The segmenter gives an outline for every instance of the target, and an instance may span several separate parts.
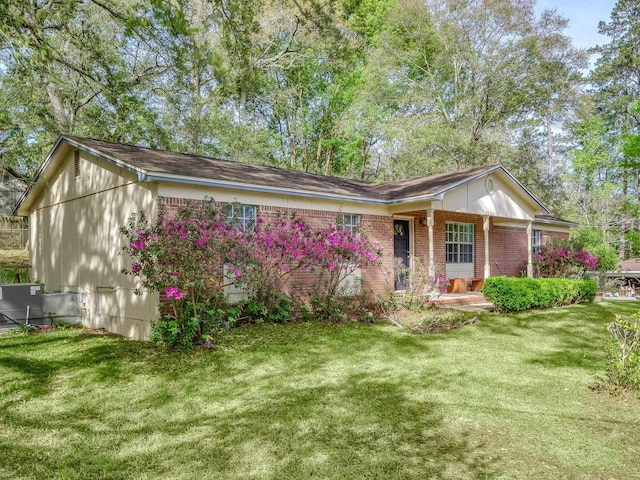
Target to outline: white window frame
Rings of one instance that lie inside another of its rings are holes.
[[[341,230],[346,231],[357,234],[359,232],[360,218],[360,214],[342,213],[338,213],[338,226]]]
[[[531,232],[531,246],[532,252],[531,252],[533,257],[537,256],[540,252],[542,244],[542,231],[534,228]]]
[[[468,223],[446,222],[445,227],[445,256],[447,264],[469,264],[474,262],[474,225]]]
[[[225,206],[226,217],[233,225],[233,226],[239,230],[246,231],[248,227],[252,226],[255,222],[257,215],[257,209],[255,205],[251,205],[234,203],[235,204],[229,204]]]

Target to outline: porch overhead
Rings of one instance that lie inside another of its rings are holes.
[[[502,166],[492,166],[398,182],[392,182],[375,186],[387,196],[393,196],[396,200],[390,200],[389,208],[392,215],[419,210],[440,210],[494,217],[502,221],[530,222],[541,216],[548,216],[549,212],[540,201],[521,184]]]

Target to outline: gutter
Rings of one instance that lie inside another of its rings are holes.
[[[559,219],[558,220],[544,219],[534,218],[533,222],[535,223],[544,224],[555,225],[571,227],[577,227],[580,225],[577,223],[563,220]]]

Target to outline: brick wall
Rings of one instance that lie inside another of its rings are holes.
[[[494,225],[492,218],[489,234],[489,258],[492,276],[501,274],[519,277],[526,270],[528,254],[527,249],[528,245],[527,230],[525,226],[521,228]],[[382,293],[393,288],[393,267],[394,263],[393,240],[393,218],[389,216],[377,216],[360,214],[361,224],[368,233],[370,239],[381,247],[381,267],[362,269],[363,287],[377,293]],[[452,222],[473,224],[474,232],[474,277],[484,277],[485,245],[482,215],[445,211],[434,211],[434,260],[437,268],[444,271],[445,267],[445,223]],[[426,217],[424,209],[419,211],[403,212],[402,217],[410,217],[412,233],[411,241],[412,256],[426,262],[428,258],[428,227],[421,225],[420,220]],[[323,228],[336,223],[338,212],[305,209],[294,211],[314,228]],[[301,286],[313,284],[317,279],[317,272],[300,272],[293,275],[289,293],[295,294],[295,290]],[[185,199],[160,197],[159,202],[170,216],[188,203]],[[257,206],[257,215],[269,220],[286,209],[266,206]],[[568,234],[542,230],[543,245],[552,237],[568,238]],[[353,211],[343,213],[359,213]]]
[[[528,256],[528,241],[527,230],[525,225],[521,228],[506,226],[495,226],[492,221],[489,234],[490,252],[489,258],[492,276],[502,274],[502,275],[518,277],[522,276],[522,272],[526,272]]]
[[[362,268],[363,287],[376,293],[383,293],[389,285],[393,286],[392,266],[393,262],[393,223],[391,217],[360,214],[360,222],[370,239],[381,247],[381,266],[377,268]],[[293,210],[313,228],[323,228],[336,224],[338,212],[306,209],[285,209],[276,207],[257,205],[256,215],[268,221],[275,218],[280,212],[289,212]],[[318,279],[318,272],[298,271],[292,277],[287,293],[294,295],[301,287],[315,284]],[[175,215],[179,210],[190,202],[180,198],[160,197],[158,201],[168,215]],[[358,212],[345,211],[344,213],[352,213],[357,214]]]
[[[544,230],[541,230],[541,245],[544,245],[548,243],[553,237],[563,240],[568,240],[569,236],[569,234],[568,233],[564,233]]]

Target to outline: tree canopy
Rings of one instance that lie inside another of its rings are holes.
[[[636,215],[640,185],[640,1],[620,0],[598,28],[610,41],[588,52],[576,48],[565,32],[568,21],[553,10],[537,11],[533,0],[177,0],[14,0],[0,5],[0,161],[32,176],[57,136],[67,133],[107,140],[374,181],[404,178],[501,162],[561,215],[602,232],[599,237],[616,246],[621,256],[633,255],[640,219]]]

